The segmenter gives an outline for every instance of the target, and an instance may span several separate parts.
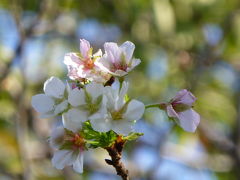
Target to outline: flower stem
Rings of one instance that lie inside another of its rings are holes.
[[[160,104],[152,104],[148,105],[145,105],[145,107],[146,109],[151,108],[156,108],[154,107],[159,108],[160,106]]]
[[[121,161],[121,159],[123,147],[126,141],[121,138],[121,136],[118,136],[117,140],[115,142],[112,146],[105,148],[108,152],[111,158],[111,160],[107,159],[105,159],[106,163],[113,166],[115,169],[118,175],[122,177],[122,180],[129,180],[129,175],[128,171],[124,166],[124,165]]]
[[[145,105],[145,109],[152,108],[159,108],[164,110],[166,108],[167,104],[165,103],[157,103],[159,104],[155,104]]]

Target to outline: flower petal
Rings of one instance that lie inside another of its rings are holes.
[[[130,69],[127,69],[128,72],[132,70],[132,69],[141,63],[141,60],[139,59],[132,59],[130,66]]]
[[[131,100],[128,105],[127,108],[127,109],[124,115],[124,119],[127,119],[129,121],[139,120],[142,116],[144,112],[145,108],[145,106],[142,102],[135,100]]]
[[[105,52],[107,56],[107,60],[111,62],[113,64],[118,64],[118,63],[120,60],[121,51],[116,43],[108,42],[107,41],[104,45]]]
[[[83,64],[83,63],[80,58],[77,54],[78,53],[67,53],[66,55],[65,53],[64,60],[64,64],[73,68],[77,68],[81,65]]]
[[[185,89],[184,89],[180,91],[179,91],[173,99],[172,102],[181,104],[185,104],[191,106],[192,106],[192,104],[196,101],[196,97],[189,91]]]
[[[58,169],[62,169],[66,166],[72,165],[75,160],[76,157],[73,155],[72,151],[66,150],[60,150],[55,152],[53,157],[52,159],[52,163],[54,167]]]
[[[173,109],[172,105],[168,105],[167,108],[167,113],[169,117],[179,118],[178,117],[178,116],[177,112]]]
[[[101,113],[95,113],[95,114],[89,117],[90,121],[92,126],[95,131],[103,132],[107,132],[111,130],[111,124],[108,119],[108,117],[103,117],[105,116]]]
[[[43,113],[43,114],[53,110],[54,106],[54,100],[50,97],[44,94],[37,94],[32,97],[31,103],[33,107],[37,112],[42,113]]]
[[[44,84],[44,91],[46,95],[57,98],[62,98],[64,94],[65,89],[65,85],[64,84],[61,80],[55,77],[52,77],[48,79]]]
[[[79,152],[78,156],[77,157],[77,158],[73,164],[73,168],[76,172],[81,173],[83,173],[83,152]]]
[[[82,128],[82,122],[85,122],[87,119],[88,118],[87,113],[88,112],[84,111],[74,108],[71,109],[67,112],[63,114],[63,123],[64,127],[68,129],[74,131],[72,132],[76,132]]]
[[[93,82],[88,84],[87,83],[86,88],[87,92],[90,94],[93,99],[95,99],[101,95],[102,95],[104,90],[104,86],[103,85],[98,83]]]
[[[69,101],[65,100],[59,104],[55,106],[54,114],[57,115],[60,113],[61,113],[65,110],[66,110],[68,106],[68,102]]]
[[[87,40],[83,39],[80,39],[80,51],[83,57],[84,58],[88,58],[88,53],[90,49],[90,44]]]
[[[124,54],[127,61],[127,65],[129,63],[133,55],[134,49],[135,49],[135,45],[131,42],[129,41],[127,41],[123,43],[120,47],[122,50],[122,51]]]
[[[191,109],[181,112],[178,113],[180,125],[185,131],[191,132],[195,132],[196,129],[200,121],[200,116],[197,112],[192,109]]]
[[[124,81],[122,84],[122,86],[119,92],[119,95],[117,103],[117,109],[123,108],[121,107],[124,105],[125,101],[125,95],[126,95],[128,90],[129,84],[128,82]]]
[[[118,120],[120,121],[112,121],[112,130],[116,132],[118,134],[127,135],[131,132],[133,131],[133,122],[131,122],[124,120],[126,121],[122,120]]]
[[[57,126],[59,127],[54,128],[52,131],[50,138],[50,143],[51,147],[58,149],[62,144],[64,140],[64,136],[65,132],[63,127],[61,126]]]
[[[75,107],[81,105],[86,104],[85,99],[85,94],[83,90],[81,88],[80,90],[77,88],[73,89],[73,90],[69,92],[68,98],[68,102],[73,106]]]

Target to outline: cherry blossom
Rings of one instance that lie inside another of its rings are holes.
[[[44,87],[43,89],[45,93],[43,94],[38,94],[32,97],[32,102],[31,100],[32,105],[36,111],[40,113],[40,117],[42,118],[46,118],[57,115],[61,113],[66,109],[67,109],[68,103],[67,99],[65,97],[65,92],[69,90],[64,84],[61,80],[55,77],[51,77],[44,83]]]
[[[83,154],[85,147],[85,142],[82,136],[77,132],[73,132],[63,128],[64,127],[60,126],[53,129],[53,130],[50,137],[50,144],[52,148],[56,149],[53,156],[52,161],[53,166],[58,169],[62,169],[66,166],[70,166],[72,165],[74,170],[79,173],[83,173]]]
[[[179,91],[176,95],[166,106],[167,113],[169,117],[171,117],[176,118],[180,126],[186,131],[191,132],[195,132],[196,129],[200,121],[200,117],[198,113],[192,109],[192,105],[196,100],[195,96],[189,91],[185,89]]]
[[[103,95],[104,87],[103,85],[98,83],[93,82],[91,83],[86,85],[85,88],[81,88],[81,89],[76,88],[71,91],[68,96],[68,101],[72,107],[65,113],[63,115],[63,122],[64,126],[70,130],[75,131],[82,128],[82,122],[84,122],[95,113],[103,113],[103,111],[105,104],[105,99]]]
[[[107,72],[115,76],[125,76],[125,75],[139,64],[140,64],[141,60],[139,59],[132,58],[135,47],[135,46],[132,42],[128,41],[126,41],[119,47],[116,43],[110,42],[106,42],[104,45],[105,53],[102,58],[96,59],[96,63],[102,70]]]
[[[139,101],[135,100],[131,100],[127,101],[125,100],[125,96],[127,92],[128,88],[128,83],[123,81],[121,90],[119,87],[116,89],[112,87],[105,87],[105,94],[107,98],[106,108],[104,109],[105,113],[97,113],[90,117],[90,119],[92,126],[96,131],[105,132],[110,130],[114,130],[117,133],[126,135],[133,131],[133,126],[136,120],[139,120],[142,116],[144,112],[145,107],[143,103]]]
[[[70,79],[74,80],[78,80],[82,81],[86,79],[92,81],[98,82],[100,83],[104,83],[109,80],[110,76],[111,77],[108,73],[101,71],[99,67],[95,63],[98,58],[102,57],[102,52],[103,51],[99,50],[94,54],[92,54],[93,49],[91,48],[90,44],[87,40],[83,39],[80,39],[80,53],[76,53],[70,52],[72,53],[67,53],[64,58],[64,62],[67,66],[68,70],[68,75]]]

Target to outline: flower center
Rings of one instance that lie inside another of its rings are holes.
[[[123,119],[122,114],[121,112],[117,111],[113,112],[111,112],[112,119],[115,120],[119,120]]]
[[[79,134],[75,134],[72,141],[73,141],[73,143],[75,147],[82,148],[84,146],[85,142],[83,138],[83,136],[82,138]]]
[[[85,60],[84,63],[84,67],[87,69],[92,69],[94,66],[94,62],[92,58],[89,58]]]

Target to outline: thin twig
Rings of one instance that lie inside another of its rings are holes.
[[[106,148],[111,158],[111,160],[107,159],[105,159],[106,163],[113,166],[116,169],[117,175],[121,176],[123,180],[129,180],[129,175],[128,171],[125,167],[123,163],[121,162],[122,152],[124,145],[126,141],[121,138],[121,136],[118,136],[117,140],[115,142],[112,146]]]

